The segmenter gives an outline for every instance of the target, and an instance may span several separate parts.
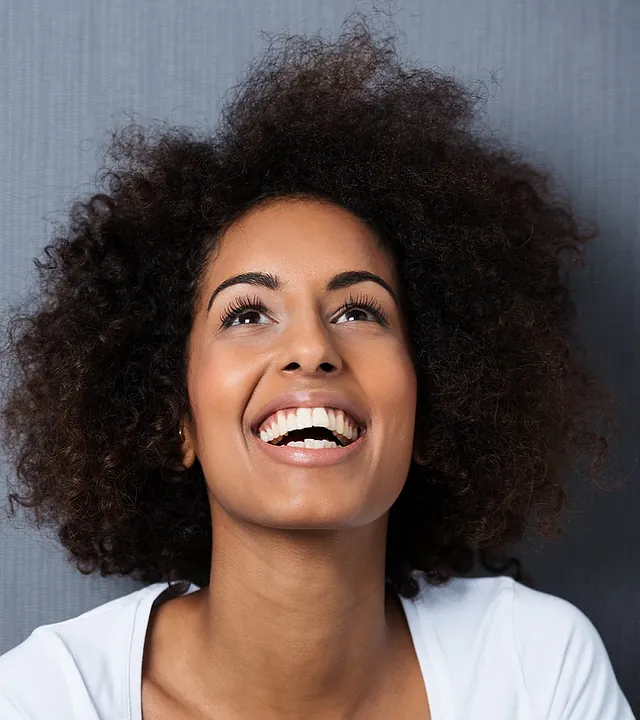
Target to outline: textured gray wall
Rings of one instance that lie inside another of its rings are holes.
[[[565,597],[585,611],[602,634],[621,684],[636,712],[640,707],[640,565],[638,453],[640,290],[635,283],[640,267],[639,223],[640,149],[640,4],[635,0],[404,0],[395,21],[407,32],[399,41],[403,52],[424,64],[438,67],[468,81],[485,81],[492,95],[486,109],[490,126],[534,161],[550,166],[568,189],[577,208],[600,224],[601,234],[592,249],[593,267],[575,282],[582,332],[595,362],[620,398],[623,429],[617,449],[617,468],[629,476],[626,486],[612,495],[581,493],[583,511],[569,517],[567,537],[552,546],[524,546],[521,554],[543,590]],[[293,31],[336,33],[350,4],[342,0],[135,0],[0,0],[0,295],[12,301],[33,278],[30,258],[45,244],[51,224],[75,195],[89,190],[107,130],[126,120],[125,112],[134,111],[141,122],[157,119],[198,126],[216,123],[222,93],[235,81],[262,44],[258,31],[289,28]],[[129,580],[86,578],[73,570],[53,541],[17,525],[0,527],[0,653],[22,640],[36,625],[65,619],[135,588]]]

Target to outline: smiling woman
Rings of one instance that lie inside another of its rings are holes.
[[[80,571],[134,576],[146,587],[63,623],[41,627],[0,659],[0,717],[81,720],[195,718],[450,719],[457,718],[598,720],[632,718],[601,640],[587,616],[571,604],[509,577],[467,578],[477,552],[508,549],[533,526],[545,537],[557,537],[567,500],[565,480],[571,462],[586,458],[590,480],[599,485],[607,454],[607,435],[614,421],[610,397],[585,363],[573,330],[574,310],[566,279],[593,233],[580,227],[567,203],[552,194],[545,175],[493,141],[471,133],[475,95],[454,80],[425,69],[401,67],[390,37],[378,39],[358,14],[336,42],[289,36],[279,54],[273,45],[252,69],[216,133],[200,136],[187,129],[129,127],[115,133],[101,189],[74,205],[69,221],[36,262],[42,279],[37,308],[14,310],[3,355],[13,380],[2,409],[4,446],[18,473],[10,504],[31,509],[38,523],[52,525]]]

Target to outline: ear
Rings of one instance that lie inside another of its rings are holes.
[[[179,431],[179,437],[182,443],[181,450],[182,452],[183,464],[186,468],[190,468],[195,463],[196,455],[193,440],[193,434],[190,425],[187,421],[183,421]]]

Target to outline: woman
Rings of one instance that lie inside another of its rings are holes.
[[[33,510],[39,523],[52,523],[80,571],[135,576],[146,587],[65,622],[42,627],[0,659],[0,717],[57,720],[237,718],[373,719],[534,718],[619,720],[632,717],[596,628],[577,607],[508,577],[464,578],[477,551],[512,546],[533,525],[546,537],[558,536],[568,461],[582,453],[596,482],[606,455],[606,440],[598,434],[599,411],[611,425],[610,399],[579,360],[572,332],[573,308],[563,274],[592,233],[580,229],[570,209],[551,195],[543,174],[470,131],[475,98],[450,78],[400,66],[390,37],[376,39],[364,22],[357,22],[335,42],[289,37],[281,54],[269,49],[226,111],[216,135],[202,137],[185,130],[129,128],[115,135],[101,192],[74,206],[68,225],[45,250],[39,308],[12,318],[6,355],[15,365],[3,412],[5,446],[15,460],[19,487],[10,500]]]

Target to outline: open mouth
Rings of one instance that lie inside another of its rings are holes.
[[[270,445],[315,449],[327,449],[345,447],[353,443],[363,434],[364,430],[356,420],[340,409],[324,407],[314,408],[291,408],[277,411],[267,418],[259,427],[257,433],[262,441]]]
[[[343,447],[351,443],[352,441],[340,435],[334,431],[330,431],[323,428],[312,427],[307,429],[290,431],[276,440],[270,441],[270,444],[277,445],[284,445],[292,447],[304,447],[316,449],[339,447]]]

